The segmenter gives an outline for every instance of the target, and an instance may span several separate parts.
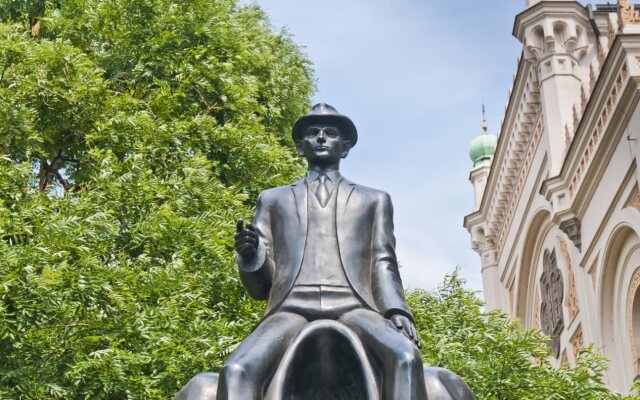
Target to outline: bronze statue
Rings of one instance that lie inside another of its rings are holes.
[[[329,105],[320,103],[295,123],[292,135],[298,151],[308,162],[308,175],[293,184],[264,191],[259,197],[253,221],[245,227],[242,220],[238,221],[235,245],[240,276],[245,287],[253,298],[267,301],[266,312],[261,322],[234,352],[219,374],[201,374],[179,393],[177,399],[214,399],[214,385],[219,400],[298,399],[348,399],[423,400],[446,399],[473,399],[463,382],[446,370],[430,369],[424,371],[418,348],[420,344],[412,314],[406,302],[396,259],[391,198],[387,193],[353,183],[339,173],[340,160],[346,157],[358,140],[357,131],[352,121]]]

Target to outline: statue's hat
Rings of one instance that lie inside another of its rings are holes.
[[[340,127],[345,139],[351,141],[353,147],[356,144],[358,136],[356,128],[353,122],[346,116],[341,114],[333,107],[325,103],[319,103],[314,105],[310,113],[299,118],[292,127],[292,138],[295,140],[301,140],[304,136],[304,131],[309,125],[330,122],[336,124]]]

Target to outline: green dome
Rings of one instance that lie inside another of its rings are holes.
[[[483,126],[484,132],[480,135],[474,138],[471,143],[469,155],[474,164],[473,163],[474,168],[485,166],[489,166],[497,146],[497,137],[488,133],[486,126]]]

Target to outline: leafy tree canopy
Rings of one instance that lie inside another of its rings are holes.
[[[261,189],[290,182],[304,171],[290,144],[290,125],[307,110],[314,83],[309,62],[285,33],[275,33],[258,7],[240,7],[230,0],[62,0],[57,2],[0,0],[0,311],[0,398],[50,399],[54,398],[167,399],[197,372],[217,369],[260,317],[262,306],[248,300],[237,279],[232,249],[235,219],[251,215],[250,206]]]

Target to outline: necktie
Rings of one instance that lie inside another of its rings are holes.
[[[326,180],[327,179],[326,175],[320,175],[318,179],[319,179],[319,183],[318,187],[316,191],[316,196],[320,204],[323,208],[325,207],[329,199],[330,195],[327,187]]]

